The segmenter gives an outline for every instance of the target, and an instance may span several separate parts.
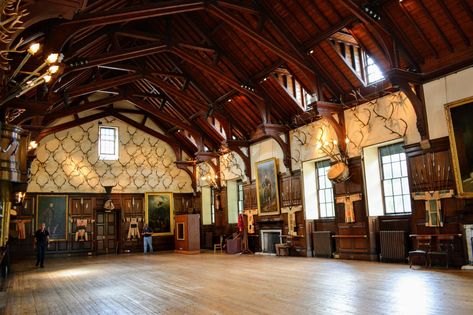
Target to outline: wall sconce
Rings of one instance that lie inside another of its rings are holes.
[[[23,204],[24,199],[26,195],[26,192],[16,192],[15,195],[16,202],[19,204]]]
[[[32,142],[31,140],[28,146],[28,151],[33,150],[34,150],[38,147],[38,143],[37,142],[33,140]]]

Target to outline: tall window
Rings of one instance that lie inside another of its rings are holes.
[[[365,69],[366,75],[366,79],[368,84],[376,82],[384,79],[384,76],[378,66],[372,58],[366,54],[366,65]]]
[[[386,214],[409,213],[411,212],[411,202],[407,170],[406,156],[402,147],[402,143],[399,143],[379,148],[382,172],[382,177],[383,195]]]
[[[238,212],[239,214],[243,213],[244,206],[243,199],[244,194],[243,191],[243,183],[242,181],[238,181],[237,183],[238,191]]]
[[[215,222],[215,191],[213,187],[212,186],[210,190],[211,194],[210,202],[211,208],[210,206],[211,212],[211,223],[214,224]]]
[[[334,204],[333,187],[331,182],[327,176],[328,169],[330,168],[330,160],[323,160],[325,161],[316,162],[316,185],[318,197],[318,201],[319,215],[320,218],[330,218],[335,216]]]
[[[118,128],[116,127],[103,126],[99,126],[99,158],[102,160],[118,160],[119,155],[118,140]]]

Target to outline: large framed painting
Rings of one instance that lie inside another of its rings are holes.
[[[278,181],[277,176],[277,158],[272,158],[267,160],[261,161],[256,163],[256,182],[257,192],[258,214],[262,216],[265,215],[272,215],[280,213],[279,204]]]
[[[37,198],[36,229],[43,223],[46,223],[46,228],[50,234],[50,240],[67,240],[68,214],[67,202],[69,198],[65,195],[38,195]]]
[[[173,194],[171,193],[145,193],[145,221],[148,225],[153,231],[153,236],[168,235],[174,235]]]
[[[451,150],[456,185],[459,197],[473,198],[473,125],[472,121],[473,117],[473,97],[469,97],[469,98],[446,104],[445,107],[448,125]]]

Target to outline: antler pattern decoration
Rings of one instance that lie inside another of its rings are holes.
[[[374,136],[378,133],[383,134],[379,128],[383,128],[400,138],[406,137],[409,126],[407,120],[408,118],[406,110],[407,98],[403,93],[399,92],[383,97],[375,99],[371,101],[366,100],[358,91],[353,91],[353,95],[359,104],[349,109],[349,113],[351,113],[351,127],[347,129],[347,147],[349,145],[351,152],[357,154],[370,138]]]
[[[21,40],[13,47],[9,49],[4,48],[11,44],[12,39],[12,35],[17,31],[24,28],[19,25],[23,24],[22,19],[29,14],[25,9],[20,10],[20,6],[21,0],[3,0],[0,5],[0,42],[2,46],[0,49],[0,69],[5,71],[9,70],[9,61],[12,59],[8,57],[9,53],[21,53],[25,51],[18,50],[23,41]]]
[[[98,154],[98,128],[97,123],[86,124],[63,132],[56,133],[45,140],[37,149],[37,158],[32,162],[29,190],[40,192],[61,191],[102,192],[104,185],[116,185],[114,191],[130,193],[153,191],[192,191],[187,174],[176,167],[174,163],[175,157],[173,152],[167,144],[132,127],[111,118],[106,118],[105,122],[119,127],[120,155],[117,161],[100,160]]]
[[[223,183],[226,179],[226,173],[235,175],[237,177],[243,178],[245,175],[241,165],[244,163],[241,163],[234,152],[230,152],[220,157],[220,176]]]

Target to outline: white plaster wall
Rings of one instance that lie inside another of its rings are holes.
[[[441,78],[427,83],[423,85],[429,131],[429,135],[430,139],[434,139],[442,137],[448,136],[448,130],[444,107],[445,104],[473,96],[473,67],[469,68]]]
[[[263,141],[259,142],[250,146],[250,158],[252,170],[251,176],[254,181],[256,178],[256,162],[262,161],[268,159],[275,157],[278,161],[279,172],[283,173],[286,172],[286,168],[283,162],[284,155],[282,149],[276,141],[272,139],[270,139]]]
[[[361,149],[368,146],[400,138],[405,134],[404,138],[406,144],[410,144],[420,142],[421,138],[416,126],[417,118],[413,106],[405,94],[398,92],[377,99],[373,101],[361,104],[351,109],[344,110],[347,135],[351,140],[348,146],[349,155],[352,157],[361,155]],[[376,113],[380,115],[392,119],[386,120],[377,116]]]
[[[32,162],[31,171],[31,178],[28,187],[28,192],[76,192],[99,193],[104,192],[103,185],[116,185],[112,192],[129,193],[138,193],[162,191],[179,192],[192,192],[191,180],[185,172],[177,168],[174,163],[176,159],[175,154],[171,147],[162,141],[136,129],[119,120],[112,117],[100,119],[103,125],[117,126],[119,131],[120,152],[118,161],[102,161],[98,159],[98,120],[87,124],[50,135],[42,140],[36,150],[36,159]]]

